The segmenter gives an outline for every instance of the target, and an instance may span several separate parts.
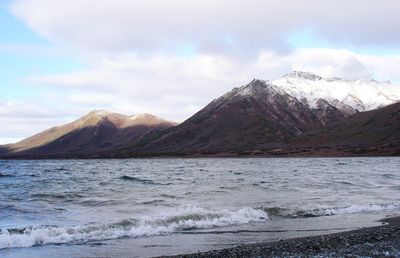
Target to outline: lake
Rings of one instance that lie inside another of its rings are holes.
[[[0,257],[78,257],[99,256],[142,257],[193,252],[230,247],[234,245],[337,232],[378,224],[375,220],[400,212],[400,158],[392,157],[371,158],[230,158],[87,160],[0,160]]]

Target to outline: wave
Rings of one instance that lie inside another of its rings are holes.
[[[122,175],[124,176],[119,177],[119,179],[127,181],[137,182],[145,184],[158,184],[153,181],[148,179],[143,179],[131,176],[126,175]]]
[[[164,200],[156,199],[155,200],[145,201],[141,202],[141,204],[148,204],[146,205],[154,204],[158,204],[166,202]]]
[[[355,186],[356,184],[350,182],[344,181],[334,181],[332,182],[337,183],[345,185]]]
[[[0,178],[3,177],[13,177],[13,175],[7,174],[0,172]]]
[[[353,205],[346,207],[330,208],[326,208],[313,210],[309,212],[306,212],[305,215],[314,216],[325,216],[343,214],[349,214],[366,213],[384,211],[390,211],[399,210],[400,208],[400,202],[392,202],[394,203],[384,204],[377,204],[357,205]]]
[[[32,198],[40,200],[48,200],[52,199],[57,200],[61,200],[65,199],[72,200],[85,197],[84,196],[84,195],[77,193],[40,193],[36,194],[32,194]]]
[[[148,179],[144,179],[136,177],[125,175],[122,176],[118,178],[118,179],[126,181],[134,182],[143,184],[156,185],[169,185],[172,183],[161,183],[155,182],[152,180]]]
[[[93,223],[82,225],[56,226],[44,225],[24,228],[0,229],[0,249],[22,247],[28,247],[51,244],[78,243],[93,241],[108,240],[129,237],[133,238],[168,234],[187,230],[202,229],[209,229],[217,227],[222,227],[245,224],[253,222],[266,222],[273,216],[288,218],[327,216],[342,214],[350,214],[365,213],[400,210],[400,202],[394,202],[385,204],[352,205],[345,207],[340,207],[324,208],[305,210],[296,210],[278,207],[260,208],[244,208],[232,211],[228,210],[208,210],[203,208],[191,206],[164,210],[157,215],[123,220],[113,223]]]
[[[278,207],[274,207],[264,208],[263,210],[272,216],[283,217],[287,218],[308,217],[331,216],[333,215],[348,214],[367,213],[385,211],[391,211],[400,210],[400,202],[391,202],[393,203],[381,204],[352,205],[345,207],[338,207],[322,208],[306,210],[296,210],[285,208]]]
[[[159,235],[194,229],[208,229],[216,227],[245,224],[252,222],[263,222],[268,220],[268,214],[264,211],[259,209],[245,208],[234,211],[230,211],[226,210],[218,211],[207,210],[199,207],[184,207],[186,208],[176,209],[172,212],[163,215],[124,220],[114,223],[104,223],[106,224],[95,223],[83,225],[59,226],[39,226],[20,229],[6,229],[0,230],[0,249],[22,247],[29,247],[50,244],[56,244],[105,240],[117,239],[127,237],[138,237]]]

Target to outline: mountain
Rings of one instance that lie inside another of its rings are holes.
[[[344,155],[379,155],[383,154],[388,155],[400,155],[400,102],[381,108],[365,112],[358,113],[331,125],[309,132],[294,140],[291,145],[298,148],[307,148],[310,153],[322,154],[326,153],[330,154],[334,153]]]
[[[131,116],[108,112],[103,110],[97,110],[91,112],[77,120],[67,124],[51,128],[17,143],[0,147],[0,155],[14,157],[75,157],[92,155],[96,153],[108,151],[122,146],[126,144],[133,144],[149,133],[159,131],[176,125],[177,124],[149,114],[142,114]]]
[[[120,154],[125,156],[146,155],[190,155],[258,152],[261,153],[267,150],[285,150],[293,148],[298,149],[301,144],[295,144],[295,140],[324,128],[335,128],[339,122],[346,120],[348,124],[357,123],[358,116],[364,116],[365,110],[372,110],[400,100],[400,94],[399,87],[386,82],[378,82],[374,80],[347,80],[335,78],[324,78],[314,74],[302,72],[293,72],[274,82],[255,79],[248,84],[232,90],[209,104],[193,116],[178,126],[146,138],[135,146],[122,150]],[[315,142],[317,138],[307,138],[302,144]],[[367,141],[373,134],[367,134],[362,140]],[[330,145],[334,146],[334,136]],[[379,123],[373,126],[380,127]]]
[[[254,79],[249,84],[236,88],[208,104],[207,106],[181,124],[142,142],[130,149],[123,151],[127,153],[150,153],[155,154],[170,153],[210,153],[239,151],[261,147],[281,146],[306,131],[323,125],[317,116],[306,106],[295,98],[280,89],[268,81]]]
[[[326,78],[310,73],[295,71],[273,82],[256,79],[243,86],[235,88],[211,102],[207,106],[179,125],[148,114],[128,116],[102,111],[94,111],[71,123],[50,129],[15,144],[0,147],[0,157],[25,157],[54,158],[77,157],[87,158],[100,157],[126,157],[168,155],[300,155],[348,155],[385,153],[391,155],[396,152],[399,145],[399,104],[392,104],[400,101],[400,87],[389,82],[380,82],[373,80],[348,80],[337,78]]]
[[[339,110],[346,116],[351,115],[357,112],[369,111],[378,108],[392,104],[400,100],[400,87],[389,82],[381,82],[374,80],[348,80],[340,78],[325,78],[311,73],[295,71],[272,82],[281,89],[299,100],[304,104],[312,108],[316,108],[320,99],[335,107]]]

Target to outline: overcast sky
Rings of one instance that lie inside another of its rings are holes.
[[[94,109],[103,109],[128,114],[147,112],[168,119],[180,122],[192,115],[213,99],[234,87],[247,83],[253,78],[274,80],[293,70],[310,71],[326,77],[363,78],[374,78],[380,80],[400,81],[400,0],[334,0],[279,0],[275,1],[261,0],[141,0],[0,0],[0,143],[13,142],[52,126],[71,121]]]

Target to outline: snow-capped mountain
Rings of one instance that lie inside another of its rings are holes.
[[[150,153],[199,153],[203,152],[207,153],[238,151],[252,149],[256,146],[261,147],[276,147],[288,142],[294,138],[313,128],[322,126],[321,120],[315,115],[311,109],[275,85],[267,81],[255,79],[243,86],[235,88],[211,102],[207,106],[179,125],[166,131],[161,135],[157,135],[152,139],[147,139],[135,149],[129,150],[133,153],[145,154]]]
[[[357,121],[366,113],[363,111],[385,106],[400,99],[400,92],[398,87],[387,82],[368,81],[362,80],[327,79],[314,74],[302,72],[293,72],[274,82],[256,79],[245,85],[233,89],[220,97],[215,99],[205,107],[181,124],[153,137],[144,141],[126,152],[127,155],[169,154],[218,153],[240,152],[273,148],[282,149],[288,148],[291,142],[305,134],[314,132],[322,128],[335,128],[335,126],[348,118],[348,124],[352,124],[353,119]],[[319,135],[306,142],[311,145],[319,141]]]
[[[348,80],[340,78],[325,78],[311,73],[295,71],[284,76],[280,79],[273,81],[272,83],[299,100],[313,109],[318,107],[318,102],[321,98],[347,115],[357,112],[367,111],[392,104],[400,100],[400,86],[392,84],[389,81],[381,82],[374,80]]]

